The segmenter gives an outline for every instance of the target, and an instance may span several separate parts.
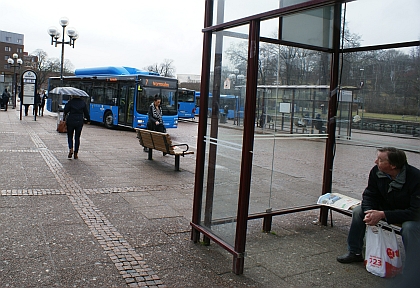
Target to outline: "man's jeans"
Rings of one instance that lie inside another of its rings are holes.
[[[417,267],[419,260],[417,259],[420,251],[420,222],[414,221],[407,221],[402,224],[402,228],[401,233],[405,249],[406,256],[405,267]],[[353,253],[357,254],[361,254],[363,248],[366,225],[363,221],[365,215],[360,205],[353,209],[352,220],[348,237],[347,241],[348,245],[348,250]]]

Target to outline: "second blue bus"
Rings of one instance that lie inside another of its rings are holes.
[[[220,95],[219,104],[219,112],[221,113],[225,113],[225,107],[227,111],[227,119],[234,119],[238,117],[243,117],[243,107],[244,103],[240,103],[240,99],[239,96],[233,95]],[[208,110],[207,114],[209,118],[210,117],[212,112],[212,102],[213,98],[211,94],[208,99]],[[200,96],[200,92],[196,92],[196,114],[198,115],[200,110],[199,107]]]
[[[179,88],[178,91],[178,117],[180,118],[184,118],[188,119],[195,118],[196,110],[196,92],[193,90],[188,89],[184,88]]]

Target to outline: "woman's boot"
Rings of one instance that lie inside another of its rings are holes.
[[[68,156],[68,158],[72,158],[73,154],[73,149],[74,148],[70,149]]]

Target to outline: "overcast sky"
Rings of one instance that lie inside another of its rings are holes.
[[[201,74],[202,31],[204,20],[204,0],[183,0],[179,1],[171,0],[137,1],[131,0],[109,1],[87,0],[55,1],[48,0],[36,1],[22,0],[18,1],[0,0],[0,30],[17,33],[24,34],[24,47],[26,52],[31,53],[40,48],[46,52],[49,58],[61,58],[61,46],[57,48],[51,45],[51,38],[46,31],[52,26],[62,29],[59,23],[60,17],[66,17],[70,20],[68,27],[73,27],[78,30],[80,37],[76,42],[74,49],[66,44],[64,58],[70,60],[75,68],[103,66],[128,66],[142,69],[151,64],[160,63],[167,59],[173,59],[176,73],[187,74]]]
[[[89,0],[55,1],[49,0],[36,1],[22,0],[18,1],[0,0],[0,30],[23,34],[25,51],[31,53],[38,49],[44,50],[50,58],[61,58],[61,47],[52,47],[50,37],[47,33],[49,26],[60,28],[59,19],[64,16],[69,19],[69,27],[76,27],[80,36],[75,45],[74,49],[66,44],[64,56],[77,68],[102,66],[129,66],[141,69],[155,63],[160,63],[167,59],[172,59],[177,74],[201,74],[202,36],[205,0],[156,0],[152,1],[136,0],[107,1]],[[346,18],[350,31],[362,35],[362,45],[382,44],[389,42],[420,40],[420,0],[358,0],[349,3]],[[225,20],[229,20],[257,13],[276,8],[278,0],[226,0]]]

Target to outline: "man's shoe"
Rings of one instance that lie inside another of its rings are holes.
[[[345,254],[337,257],[337,261],[341,263],[348,264],[346,263],[360,262],[364,262],[364,259],[362,255],[360,254],[358,255],[351,252],[349,252]]]

